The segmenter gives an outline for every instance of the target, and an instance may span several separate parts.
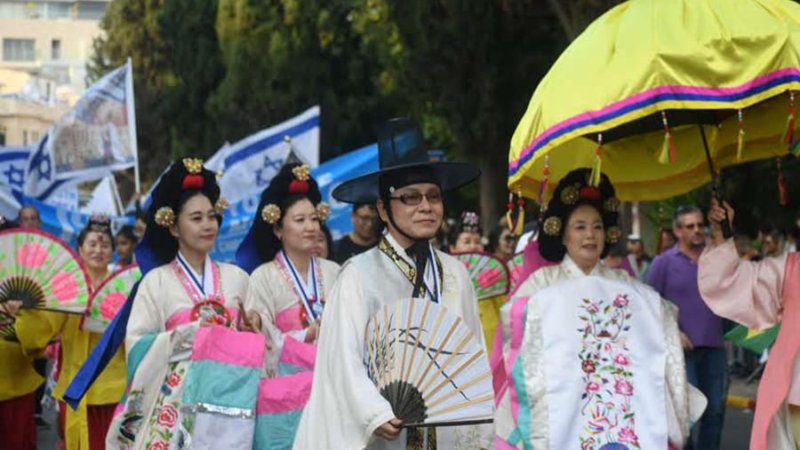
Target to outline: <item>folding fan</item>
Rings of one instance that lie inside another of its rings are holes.
[[[114,273],[105,280],[90,298],[80,327],[85,331],[100,333],[104,332],[126,300],[136,282],[142,278],[142,274],[138,266],[134,264],[126,267]]]
[[[24,308],[37,308],[71,313],[82,314],[89,298],[89,281],[82,263],[75,252],[64,242],[52,235],[38,230],[26,229],[13,229],[0,232],[0,302],[11,300],[21,300]]]
[[[508,293],[509,283],[509,272],[504,263],[498,259],[490,255],[481,253],[463,253],[453,255],[466,266],[478,300],[494,297]]]
[[[493,393],[488,359],[480,343],[460,318],[440,305],[424,299],[403,299],[392,305],[383,306],[368,322],[365,338],[367,351],[365,359],[369,376],[392,406],[395,416],[403,421],[405,427],[432,426],[448,426],[490,422],[493,414]]]
[[[10,316],[0,311],[0,339],[3,339],[11,341],[17,341],[15,326],[15,320],[13,316]]]
[[[520,252],[515,254],[512,258],[508,260],[506,264],[508,269],[510,282],[509,284],[510,290],[513,290],[522,280],[519,279],[524,261],[524,253]]]

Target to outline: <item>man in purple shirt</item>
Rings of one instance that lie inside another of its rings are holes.
[[[708,400],[708,405],[693,434],[694,449],[715,450],[719,448],[724,417],[725,397],[727,382],[727,364],[723,341],[722,321],[706,305],[699,292],[697,277],[698,269],[697,262],[705,246],[706,238],[703,212],[697,206],[682,206],[677,209],[673,221],[673,229],[679,243],[653,259],[648,275],[647,282],[666,299],[671,301],[679,307],[679,324],[686,363],[688,381],[704,393]]]

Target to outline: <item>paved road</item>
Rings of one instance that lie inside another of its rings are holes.
[[[724,450],[747,450],[749,445],[750,433],[753,417],[753,413],[750,411],[732,408],[728,408],[726,414],[725,425],[723,431],[722,443],[720,448]]]

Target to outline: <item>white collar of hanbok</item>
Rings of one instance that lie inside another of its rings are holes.
[[[185,258],[179,250],[177,256],[180,263],[179,266],[187,273],[195,284],[196,288],[205,296],[213,294],[214,288],[214,282],[212,272],[212,260],[209,255],[206,255],[204,266],[204,271],[202,274],[198,274]]]
[[[562,269],[568,274],[569,278],[576,278],[588,275],[571,259],[566,253],[561,263]],[[598,262],[589,274],[587,274],[591,276],[602,276],[601,271],[601,265],[599,261]]]

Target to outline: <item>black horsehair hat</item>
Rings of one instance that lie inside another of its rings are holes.
[[[590,181],[591,170],[584,168],[574,170],[569,173],[560,181],[546,210],[541,219],[539,241],[539,252],[546,259],[552,262],[560,262],[566,253],[566,249],[563,244],[563,235],[569,218],[573,211],[582,205],[590,205],[597,209],[601,216],[605,231],[605,246],[601,257],[605,257],[613,245],[620,241],[622,233],[618,225],[618,210],[620,203],[616,197],[613,185],[605,174],[601,174],[601,180],[598,186],[594,187]]]
[[[347,181],[339,185],[332,194],[335,199],[349,203],[374,203],[391,187],[397,188],[417,182],[434,182],[444,191],[450,191],[471,182],[480,176],[480,168],[468,163],[431,161],[424,143],[419,125],[407,118],[398,118],[388,121],[378,134],[379,170]]]

